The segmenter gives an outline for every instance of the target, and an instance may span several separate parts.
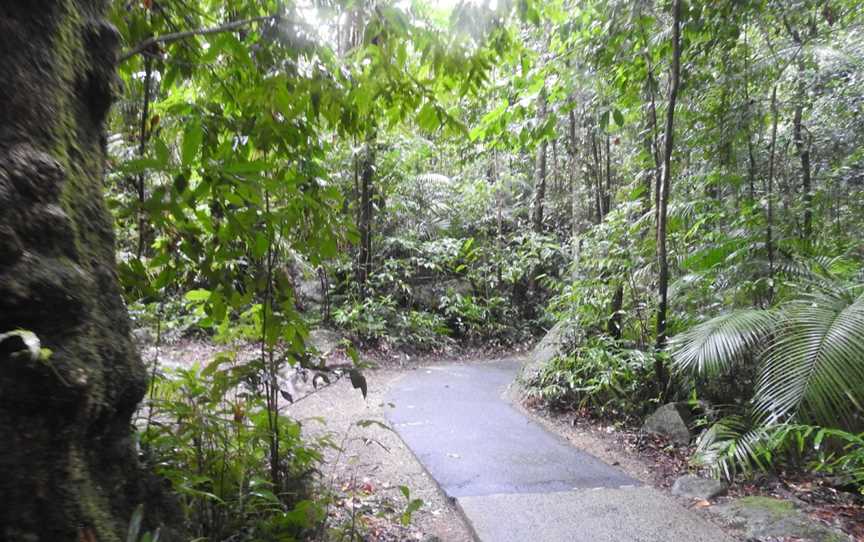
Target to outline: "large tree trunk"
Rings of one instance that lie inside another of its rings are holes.
[[[671,162],[674,134],[674,116],[680,80],[681,41],[680,36],[681,0],[674,0],[672,36],[673,46],[672,61],[670,71],[670,84],[664,138],[663,165],[658,206],[657,236],[658,282],[658,305],[656,317],[656,345],[658,350],[665,348],[666,342],[669,271],[667,252],[667,213],[671,184]],[[658,355],[655,368],[660,387],[665,390],[667,377],[665,366]]]
[[[101,18],[107,3],[93,0],[4,0],[0,6],[0,179],[0,333],[21,329],[32,331],[52,354],[36,360],[21,350],[22,342],[14,337],[0,341],[0,463],[0,539],[12,541],[114,541],[123,539],[134,507],[146,501],[145,477],[140,472],[130,425],[131,417],[146,388],[146,372],[129,337],[129,323],[115,272],[113,225],[103,203],[104,122],[115,88],[114,66],[119,34]]]

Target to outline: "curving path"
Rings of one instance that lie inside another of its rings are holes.
[[[394,428],[448,497],[454,500],[467,518],[477,539],[486,542],[531,541],[602,542],[606,541],[673,542],[725,542],[731,539],[714,526],[655,489],[643,486],[617,469],[578,449],[529,420],[501,396],[514,379],[521,364],[514,359],[486,363],[441,365],[413,371],[397,382],[386,397],[395,407],[387,414]]]

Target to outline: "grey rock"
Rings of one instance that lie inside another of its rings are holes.
[[[645,433],[658,434],[666,437],[676,444],[685,445],[689,444],[691,438],[691,434],[688,426],[689,414],[686,403],[668,403],[659,408],[645,420],[642,429]]]
[[[725,493],[727,489],[726,483],[713,479],[708,479],[692,475],[686,475],[677,479],[672,488],[672,494],[678,496],[694,499],[706,500],[710,500]]]
[[[317,268],[304,259],[302,255],[292,251],[287,257],[284,271],[295,290],[294,293],[302,310],[306,311],[310,309],[318,310],[325,300],[326,296]]]
[[[316,277],[315,278],[305,279],[306,278],[300,280],[297,285],[297,295],[299,295],[302,301],[307,304],[320,305],[324,303],[325,296],[320,279]]]
[[[573,343],[572,338],[575,333],[573,325],[566,321],[558,321],[547,333],[544,337],[534,348],[529,354],[521,371],[519,379],[524,383],[529,383],[536,379],[544,366],[557,356],[564,353],[567,345]]]
[[[339,348],[340,344],[344,337],[337,332],[327,329],[319,328],[311,330],[306,342],[307,346],[313,347],[320,355],[325,356]]]
[[[747,537],[756,539],[771,538],[790,539],[814,542],[848,542],[853,539],[838,529],[829,527],[812,519],[791,502],[768,497],[751,496],[737,499],[728,503],[714,507],[713,511],[727,521],[744,531]]]
[[[134,341],[139,347],[154,344],[155,338],[151,330],[143,327],[132,330],[131,334]]]

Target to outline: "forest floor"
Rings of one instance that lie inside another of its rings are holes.
[[[495,353],[474,351],[453,351],[417,356],[399,352],[378,350],[362,356],[374,362],[376,368],[365,372],[369,390],[366,399],[344,378],[327,387],[302,396],[285,408],[285,413],[304,422],[304,432],[310,436],[328,435],[341,449],[326,450],[321,483],[335,497],[328,511],[330,527],[344,532],[354,529],[369,541],[439,541],[466,542],[474,539],[471,529],[453,499],[449,498],[397,433],[392,428],[392,392],[399,382],[421,371],[459,361],[470,364],[499,358]],[[659,488],[665,496],[674,481],[689,470],[687,458],[693,450],[671,446],[661,438],[645,436],[636,429],[623,427],[572,414],[553,414],[528,408],[511,398],[512,406],[536,423],[570,443],[573,447],[596,457],[649,487]],[[750,484],[732,485],[727,495],[710,502],[689,502],[676,497],[683,511],[710,512],[709,508],[743,495],[765,495],[783,498],[804,506],[810,516],[823,522],[840,524],[856,540],[864,540],[864,510],[859,501],[822,486],[815,478],[760,479]],[[206,339],[184,339],[159,347],[160,365],[164,367],[187,367],[196,362],[204,362],[223,349]],[[407,526],[400,521],[408,502],[400,486],[409,488],[410,500],[421,499],[424,503],[412,516]],[[156,353],[152,345],[141,353],[146,363],[151,363]],[[241,349],[241,357],[253,355],[254,346]],[[723,525],[724,530],[741,539],[740,532]]]
[[[351,540],[349,532],[354,529],[365,540],[377,542],[413,541],[470,542],[473,537],[463,517],[395,432],[390,429],[385,411],[390,407],[384,401],[394,383],[411,371],[434,364],[436,360],[473,359],[488,356],[488,352],[458,350],[418,355],[384,349],[362,352],[361,358],[376,368],[364,371],[369,388],[365,400],[346,377],[325,388],[301,391],[293,404],[287,405],[282,412],[303,423],[304,434],[311,438],[329,436],[341,450],[325,449],[320,488],[333,496],[333,503],[328,510],[328,527],[335,531],[332,538]],[[207,338],[191,337],[168,341],[157,348],[153,345],[142,345],[142,359],[149,368],[158,357],[160,370],[192,367],[195,362],[202,366],[227,346],[215,344]],[[421,499],[424,503],[412,516],[407,526],[401,521],[408,502],[399,486],[408,487],[410,500]],[[234,346],[240,360],[249,359],[257,355],[256,345]]]
[[[645,484],[670,492],[675,481],[680,477],[695,472],[689,461],[695,448],[673,445],[663,437],[643,433],[639,427],[623,425],[597,419],[578,413],[557,413],[532,408],[515,401],[516,407],[535,421],[568,441],[575,447],[588,452],[611,465],[617,466],[629,475]],[[711,513],[713,508],[720,507],[742,497],[768,497],[792,503],[816,523],[838,527],[856,541],[864,542],[864,498],[856,494],[840,491],[830,485],[829,480],[811,473],[789,472],[776,475],[757,476],[749,480],[733,483],[724,494],[710,501],[676,498],[684,506]],[[748,540],[760,540],[796,542],[800,539],[772,538],[748,538]]]

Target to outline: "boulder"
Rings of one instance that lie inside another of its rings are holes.
[[[724,482],[713,479],[708,479],[692,475],[685,475],[676,480],[671,490],[673,495],[679,496],[692,499],[709,500],[724,494],[728,488]]]
[[[318,269],[307,261],[299,253],[291,252],[287,257],[282,273],[284,278],[293,289],[298,307],[301,311],[317,310],[325,303],[327,293],[324,289]]]
[[[140,348],[152,345],[155,341],[155,337],[151,330],[145,327],[141,327],[131,331],[131,335],[136,345]]]
[[[685,445],[689,444],[691,438],[691,434],[688,425],[690,414],[686,403],[668,403],[659,408],[645,420],[642,429],[645,433],[658,434],[668,438],[676,444]]]
[[[544,366],[548,364],[552,359],[564,353],[567,345],[572,343],[573,325],[566,321],[558,321],[547,333],[544,337],[533,349],[528,355],[520,375],[520,381],[527,383],[531,382],[537,379]]]
[[[337,332],[328,329],[318,328],[310,331],[306,341],[306,345],[314,348],[322,356],[326,356],[337,349],[344,337]]]
[[[300,299],[302,303],[315,306],[319,306],[323,304],[325,300],[325,295],[320,278],[316,275],[310,276],[303,275],[298,281],[296,288],[296,294]]]
[[[737,499],[725,504],[714,507],[713,511],[734,526],[743,530],[748,538],[760,540],[765,539],[796,540],[815,542],[851,542],[852,538],[841,531],[818,522],[796,507],[792,502],[774,498],[757,496],[750,496]]]

